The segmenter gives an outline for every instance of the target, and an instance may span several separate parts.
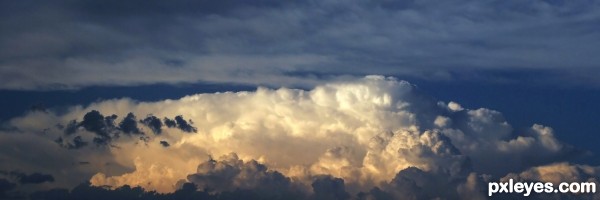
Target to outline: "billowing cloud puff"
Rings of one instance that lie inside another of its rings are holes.
[[[194,184],[199,188],[203,188],[208,190],[217,191],[251,190],[264,196],[268,199],[290,199],[285,196],[297,196],[301,193],[298,187],[293,185],[290,179],[279,172],[270,170],[264,165],[252,160],[245,162],[239,159],[235,153],[221,157],[222,160],[218,161],[211,159],[199,165],[196,173],[187,176],[187,180]]]
[[[234,191],[238,189],[262,191],[286,188],[290,191],[305,193],[305,197],[316,198],[320,196],[343,199],[359,194],[360,198],[382,197],[396,198],[402,194],[409,194],[416,199],[441,197],[458,198],[468,196],[474,199],[480,198],[482,183],[502,177],[509,173],[525,173],[535,167],[562,161],[580,152],[556,139],[551,128],[537,124],[524,131],[516,131],[506,121],[500,112],[484,108],[474,109],[464,108],[456,102],[447,103],[435,101],[407,82],[380,76],[368,76],[361,79],[328,83],[317,86],[311,90],[259,88],[252,92],[231,92],[190,95],[177,100],[168,100],[153,102],[140,102],[126,98],[101,101],[85,106],[73,106],[66,112],[31,112],[21,117],[10,120],[0,135],[0,159],[12,162],[0,162],[0,169],[19,169],[26,172],[41,172],[54,175],[56,187],[71,187],[89,180],[93,186],[140,186],[146,190],[167,193],[177,191],[185,183],[193,183],[200,189],[210,189],[216,192]],[[107,145],[84,145],[88,142]],[[148,116],[138,121],[135,116]],[[535,168],[551,171],[555,168],[540,168]],[[538,175],[547,178],[551,173]]]

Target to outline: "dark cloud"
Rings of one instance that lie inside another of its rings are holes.
[[[594,76],[599,73],[597,65],[600,61],[593,53],[598,51],[597,30],[599,4],[592,1],[534,1],[484,2],[473,0],[441,3],[429,1],[381,1],[365,0],[348,2],[336,1],[287,2],[275,1],[192,1],[182,0],[159,3],[114,1],[99,3],[92,1],[62,1],[51,3],[2,1],[0,30],[3,37],[0,41],[0,67],[1,87],[7,89],[65,89],[99,85],[129,85],[207,81],[278,85],[310,84],[321,79],[308,77],[373,74],[400,75],[439,80],[470,79],[486,79],[482,76],[500,71],[532,70],[554,84],[565,82],[599,85]],[[495,78],[529,82],[529,78],[504,76]],[[31,71],[39,72],[44,75],[31,75]]]
[[[88,165],[91,163],[87,161],[81,161],[76,164],[83,165]]]
[[[75,133],[76,133],[77,130],[79,126],[76,120],[71,120],[66,126],[64,130],[65,135],[71,135]]]
[[[131,112],[127,114],[127,115],[119,124],[119,129],[123,132],[127,134],[145,134],[138,128],[137,124],[137,121],[136,116],[132,113]]]
[[[84,117],[82,121],[78,123],[76,119],[72,120],[66,126],[58,125],[56,129],[63,130],[65,137],[58,137],[55,142],[68,149],[79,149],[89,144],[79,135],[72,138],[70,142],[66,139],[78,133],[77,132],[80,126],[87,131],[94,133],[96,137],[92,138],[94,143],[101,146],[109,145],[112,140],[119,138],[120,133],[123,133],[127,135],[144,135],[144,133],[138,125],[138,121],[135,114],[131,112],[126,115],[116,127],[115,120],[119,117],[114,114],[106,117],[97,110],[92,110],[84,115]],[[165,125],[170,128],[177,128],[185,132],[193,133],[198,132],[196,128],[192,126],[192,120],[186,121],[181,115],[177,115],[174,120],[165,117],[164,120]],[[159,118],[152,115],[151,115],[139,121],[139,123],[143,124],[150,128],[155,134],[161,134],[163,123]],[[140,136],[139,139],[147,143],[150,138],[146,136]],[[169,143],[165,141],[161,141],[161,145],[168,147]]]
[[[84,140],[80,137],[82,136],[77,136],[73,138],[72,143],[69,143],[67,147],[69,149],[78,149],[83,147],[87,145],[89,143],[82,141]]]
[[[43,200],[65,200],[76,199],[75,197],[71,195],[68,189],[51,189],[53,190],[43,191],[38,191],[30,195],[30,199]],[[92,196],[88,196],[90,197],[82,197],[86,199],[94,198],[96,198]]]
[[[170,128],[175,128],[175,127],[185,132],[192,133],[192,132],[195,133],[197,132],[197,128],[192,126],[192,121],[187,121],[180,115],[179,115],[174,118],[174,120],[166,117],[164,119],[164,125]]]
[[[114,115],[104,117],[99,111],[93,110],[84,115],[83,121],[78,124],[86,130],[96,134],[96,136],[92,141],[98,145],[104,145],[109,144],[113,136],[116,136],[117,133],[115,132],[116,128],[114,122],[118,116],[113,114]]]
[[[313,194],[312,198],[318,200],[339,200],[350,199],[350,194],[346,193],[345,187],[344,180],[342,179],[329,176],[323,176],[317,178],[312,184],[314,194]]]
[[[192,123],[191,119],[189,122],[184,119],[181,115],[175,117],[175,120],[177,124],[177,128],[185,132],[192,133],[192,132],[195,133],[197,132],[197,129],[191,125]]]
[[[0,198],[6,198],[7,196],[7,192],[15,188],[16,186],[16,184],[12,183],[5,179],[0,179]]]
[[[458,199],[457,187],[457,183],[453,183],[450,175],[444,174],[437,175],[429,172],[425,172],[415,167],[410,167],[399,172],[396,176],[384,189],[387,192],[391,194],[395,197],[408,197],[408,199],[433,199],[437,198]]]
[[[276,199],[282,198],[295,190],[293,187],[289,178],[276,171],[271,171],[264,165],[260,164],[256,161],[252,160],[247,163],[239,159],[236,154],[231,154],[219,161],[211,159],[199,165],[196,174],[188,175],[187,179],[196,185],[200,188],[205,188],[218,191],[233,191],[237,189],[249,189],[262,194],[270,196]]]
[[[82,137],[80,136],[75,136],[72,140],[72,142],[67,142],[65,143],[64,139],[61,137],[58,138],[54,141],[57,143],[61,146],[68,149],[79,149],[83,147],[87,146],[88,142],[83,141]]]
[[[291,179],[276,171],[271,170],[255,161],[242,162],[235,154],[231,154],[218,161],[211,159],[199,165],[197,173],[188,175],[189,182],[182,183],[180,188],[172,193],[162,194],[151,191],[146,191],[141,187],[131,187],[127,185],[116,188],[111,188],[99,186],[93,186],[89,183],[83,183],[71,190],[57,189],[36,192],[30,195],[32,199],[61,199],[65,200],[76,199],[149,199],[209,199],[222,200],[245,199],[251,200],[256,199],[321,199],[331,197],[341,199],[346,199],[350,196],[344,191],[344,182],[340,179],[327,176],[317,177],[313,186],[318,194],[310,197],[308,193],[298,188],[291,183]],[[334,188],[336,191],[327,191]]]
[[[166,141],[160,141],[160,144],[164,147],[168,147],[171,145]]]
[[[19,190],[20,187],[16,186],[25,185],[33,185],[45,183],[50,183],[55,181],[54,177],[49,174],[45,174],[36,172],[29,174],[18,171],[0,171],[0,175],[2,175],[2,178],[0,178],[0,199],[27,199],[22,196],[26,194]]]
[[[140,120],[140,122],[148,127],[156,134],[161,134],[162,131],[161,128],[163,125],[162,121],[158,118],[152,115],[150,115],[148,116],[142,120]]]
[[[95,199],[139,199],[154,199],[153,197],[158,194],[149,192],[147,193],[140,187],[136,187],[132,188],[129,186],[125,186],[117,188],[114,191],[108,188],[91,186],[89,183],[84,183],[79,185],[70,191],[66,189],[56,189],[45,191],[36,192],[31,195],[31,199],[50,200],[65,200],[88,199],[92,200]]]
[[[20,184],[38,184],[46,182],[54,182],[54,180],[55,180],[53,176],[48,174],[37,173],[27,174],[19,172],[11,172],[11,175],[16,176],[19,181]]]
[[[390,194],[381,190],[380,188],[376,187],[367,192],[361,192],[358,194],[357,195],[357,199],[364,200],[394,200],[394,197]]]
[[[240,189],[232,191],[220,192],[211,192],[204,190],[198,190],[196,186],[192,183],[184,183],[182,188],[172,193],[162,194],[150,191],[146,191],[140,187],[132,187],[127,185],[113,189],[102,187],[92,186],[87,182],[76,187],[70,191],[66,189],[56,189],[45,191],[40,191],[30,195],[31,199],[48,200],[77,200],[81,199],[94,200],[117,199],[138,200],[164,200],[181,199],[214,200],[227,200],[246,199],[250,200],[269,199],[288,199],[292,200],[297,199],[305,199],[294,196],[289,196],[278,198],[272,198],[268,196],[264,196],[252,190],[246,190]]]
[[[162,194],[150,191],[146,191],[140,187],[132,187],[127,185],[113,189],[102,187],[92,186],[87,182],[76,187],[70,191],[66,189],[56,189],[45,191],[40,191],[32,194],[30,199],[49,200],[73,200],[86,199],[90,200],[119,199],[142,200],[163,200],[180,199],[225,200],[246,199],[250,200],[269,199],[288,199],[292,200],[297,199],[305,199],[298,196],[288,196],[276,198],[265,196],[252,190],[237,189],[233,191],[219,192],[210,192],[206,190],[198,190],[196,186],[192,183],[184,183],[182,188],[172,193]]]
[[[95,133],[99,135],[107,135],[107,126],[111,126],[105,123],[109,121],[104,119],[105,118],[100,112],[96,110],[92,110],[84,115],[83,121],[81,122],[80,126],[84,127],[87,130]]]
[[[199,165],[197,173],[188,176],[189,182],[182,183],[180,188],[171,193],[160,194],[153,191],[147,191],[140,186],[132,187],[128,185],[112,188],[105,186],[93,186],[89,183],[81,184],[70,191],[66,189],[54,189],[46,191],[39,191],[30,195],[31,199],[44,199],[48,200],[59,199],[63,200],[80,199],[134,199],[145,200],[168,199],[213,199],[217,200],[244,199],[298,199],[313,200],[346,199],[377,200],[416,199],[470,199],[474,200],[487,199],[518,199],[523,198],[522,194],[499,194],[492,197],[482,195],[487,193],[484,178],[471,174],[467,176],[453,176],[444,172],[432,172],[424,171],[414,167],[410,167],[399,172],[394,179],[380,187],[374,187],[370,190],[351,194],[347,192],[344,180],[327,175],[319,175],[313,178],[312,191],[307,191],[295,187],[289,178],[276,171],[268,170],[266,166],[259,164],[255,161],[244,162],[238,159],[234,153],[223,159],[219,161],[211,159]],[[589,194],[533,194],[526,199],[594,199],[597,197]],[[12,189],[16,186],[5,180],[0,179],[0,189],[5,188],[4,191]]]
[[[173,128],[177,126],[177,124],[175,120],[170,119],[166,117],[165,116],[164,121],[165,125],[169,128]]]

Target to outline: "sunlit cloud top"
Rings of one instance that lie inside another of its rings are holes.
[[[598,169],[592,166],[568,164],[573,158],[589,156],[585,152],[558,140],[551,127],[535,124],[523,131],[515,131],[500,112],[484,108],[465,108],[455,102],[440,102],[424,94],[408,82],[381,76],[368,76],[360,79],[333,82],[317,86],[312,90],[259,88],[255,91],[195,94],[178,99],[153,102],[139,102],[127,98],[101,101],[85,106],[73,106],[64,114],[52,110],[34,111],[9,121],[8,129],[0,132],[0,158],[12,161],[0,163],[2,169],[17,169],[26,176],[31,173],[49,174],[53,181],[41,182],[41,188],[63,187],[70,188],[88,180],[93,186],[109,186],[113,189],[128,185],[162,193],[171,193],[182,189],[186,183],[217,192],[231,192],[237,189],[251,190],[259,193],[266,191],[285,191],[305,197],[320,195],[321,185],[339,184],[341,192],[349,197],[360,192],[372,192],[375,187],[396,198],[410,194],[419,200],[440,197],[482,196],[485,182],[511,177],[520,177],[526,180],[559,180],[563,177],[581,181],[598,176]],[[438,191],[433,194],[415,189],[409,185],[415,181],[427,191]],[[584,170],[576,175],[568,175],[571,168]],[[322,191],[331,192],[332,187]]]

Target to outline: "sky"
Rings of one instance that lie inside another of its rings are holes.
[[[286,1],[263,0],[251,1],[226,0],[120,1],[63,0],[50,2],[0,0],[0,192],[0,199],[240,199],[487,199],[487,183],[511,178],[524,181],[598,181],[600,177],[599,135],[600,69],[600,2],[589,0],[476,1],[472,0],[429,1],[354,0]],[[537,194],[530,199],[575,199],[588,196],[549,194]],[[596,193],[588,198],[600,198]],[[497,196],[515,198],[523,196]]]

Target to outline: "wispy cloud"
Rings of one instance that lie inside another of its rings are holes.
[[[313,86],[326,79],[333,79],[340,75],[388,74],[439,80],[489,78],[488,74],[494,74],[499,81],[531,81],[522,77],[500,76],[498,72],[526,71],[540,76],[538,81],[557,80],[569,84],[589,84],[597,86],[598,58],[595,54],[599,49],[597,24],[600,19],[598,2],[592,1],[465,1],[461,0],[440,2],[428,1],[317,1],[297,2],[261,1],[250,3],[246,1],[181,1],[165,3],[140,1],[82,1],[46,2],[10,1],[2,3],[0,51],[0,89],[66,89],[97,85],[134,85],[158,83],[207,82],[259,84],[274,86]]]

